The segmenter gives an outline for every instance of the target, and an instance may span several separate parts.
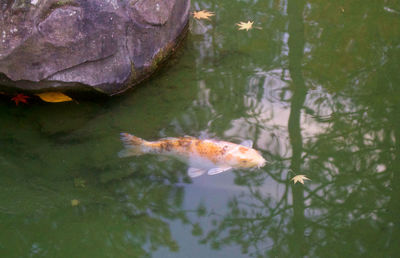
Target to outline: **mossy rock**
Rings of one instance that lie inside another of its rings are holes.
[[[0,26],[0,86],[8,90],[37,92],[53,90],[62,91],[82,91],[93,90],[109,95],[118,94],[137,84],[151,75],[164,60],[172,53],[186,33],[189,15],[190,0],[114,0],[110,1],[96,0],[32,0],[28,1],[20,0],[15,0],[0,4],[0,15],[4,21]]]

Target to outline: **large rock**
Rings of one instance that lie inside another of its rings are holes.
[[[20,89],[36,91],[59,90],[82,90],[93,89],[111,95],[120,93],[149,76],[157,67],[175,48],[186,31],[189,14],[190,0],[4,0],[0,0],[0,85]]]

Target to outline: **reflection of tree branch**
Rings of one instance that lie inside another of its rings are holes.
[[[355,64],[356,69],[348,69],[340,67],[347,64],[337,62],[337,55],[332,57],[333,62],[324,58],[320,60],[326,44],[335,49],[340,48],[333,39],[321,38],[312,32],[313,26],[308,23],[314,19],[307,20],[307,35],[311,35],[307,47],[307,57],[303,59],[304,39],[303,17],[313,12],[318,13],[322,11],[318,4],[307,2],[307,11],[303,13],[305,1],[289,0],[287,6],[289,22],[289,61],[288,66],[291,82],[290,116],[288,123],[290,144],[292,148],[292,154],[289,160],[270,154],[279,165],[271,164],[261,175],[238,173],[234,181],[248,186],[248,195],[241,195],[234,198],[235,204],[229,204],[229,212],[224,216],[219,216],[217,225],[210,235],[209,242],[223,245],[237,243],[247,250],[251,247],[254,255],[287,256],[319,256],[330,253],[334,247],[339,256],[358,256],[363,255],[378,256],[374,250],[385,250],[389,244],[392,249],[396,251],[397,240],[400,236],[399,204],[400,174],[398,152],[393,148],[400,138],[399,122],[399,91],[387,77],[390,63],[398,64],[395,57],[397,52],[389,51],[393,57],[389,57],[383,51],[378,59],[385,62],[366,62],[362,56],[363,62],[346,49],[341,51],[355,60],[344,58],[351,66]],[[267,179],[286,186],[280,193],[279,200],[275,200],[268,195],[264,195],[256,189]],[[313,180],[309,185],[291,185],[286,178],[288,167],[295,172],[308,171]],[[303,137],[300,125],[303,111],[312,128],[316,122],[318,130],[309,137]],[[266,129],[258,123],[265,123],[264,119],[252,119],[251,115],[246,114],[244,119],[259,138],[257,128]],[[322,23],[314,26],[329,36],[332,30]],[[323,90],[308,92],[306,81],[308,85],[314,85]],[[251,105],[250,110],[255,117],[262,115]],[[280,103],[287,103],[287,94],[281,94]],[[368,73],[361,67],[374,67],[374,73]],[[364,11],[359,12],[360,18],[372,9],[364,7]],[[376,244],[380,248],[371,248],[371,240],[377,239]],[[354,40],[352,36],[342,37],[341,41]],[[358,49],[369,48],[368,44],[360,45]],[[388,44],[388,49],[394,49],[395,44]],[[267,247],[267,252],[262,253],[263,245]],[[282,70],[282,76],[287,78],[287,73]],[[303,68],[303,63],[309,63],[309,67]],[[280,87],[281,92],[285,92],[286,87]],[[318,78],[327,71],[325,78]],[[309,74],[314,67],[315,74]],[[342,30],[333,29],[335,33]],[[277,127],[273,130],[284,130]],[[292,189],[292,197],[288,194]]]
[[[314,196],[317,196],[318,198],[317,192],[322,189],[324,189],[328,186],[334,184],[334,182],[332,181],[324,184],[322,184],[316,188],[310,191],[308,191],[309,189],[305,187],[306,192],[308,192],[308,195],[304,197],[306,199],[304,200],[310,199]]]
[[[289,38],[288,42],[289,50],[289,71],[293,84],[293,93],[291,101],[290,112],[288,126],[289,137],[292,148],[292,155],[290,167],[292,171],[300,171],[301,161],[302,161],[303,143],[300,122],[301,111],[305,102],[307,91],[302,73],[302,63],[304,47],[304,26],[302,13],[304,9],[305,0],[288,0],[288,10],[289,22],[288,26]],[[293,210],[292,223],[294,229],[293,238],[289,243],[289,248],[292,254],[297,257],[303,256],[304,236],[305,225],[304,208],[304,187],[294,185],[292,188]]]

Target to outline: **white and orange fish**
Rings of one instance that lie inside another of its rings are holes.
[[[266,160],[261,156],[259,152],[253,149],[251,141],[240,144],[236,144],[224,141],[212,140],[203,140],[188,136],[177,138],[166,138],[155,141],[148,141],[127,133],[121,133],[121,138],[126,148],[119,153],[119,157],[135,156],[145,154],[158,154],[175,157],[189,164],[188,175],[191,177],[198,177],[208,171],[208,175],[215,175],[229,170],[235,168],[258,168],[262,167],[266,164]]]

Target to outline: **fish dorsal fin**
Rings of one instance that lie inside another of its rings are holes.
[[[170,159],[166,156],[158,156],[158,160],[161,161],[166,161]]]
[[[187,172],[189,176],[189,177],[193,178],[198,177],[204,174],[206,171],[202,169],[197,168],[189,167]]]
[[[206,131],[201,131],[199,137],[200,141],[201,140],[209,139],[210,138],[208,134],[209,133],[204,132]]]
[[[233,168],[231,167],[215,167],[217,168],[213,168],[209,170],[208,171],[208,175],[215,175],[229,170]]]
[[[240,145],[250,148],[252,148],[253,144],[253,141],[251,140],[247,140],[243,141]]]
[[[157,140],[158,141],[167,141],[176,140],[179,138],[173,137],[164,137]]]

